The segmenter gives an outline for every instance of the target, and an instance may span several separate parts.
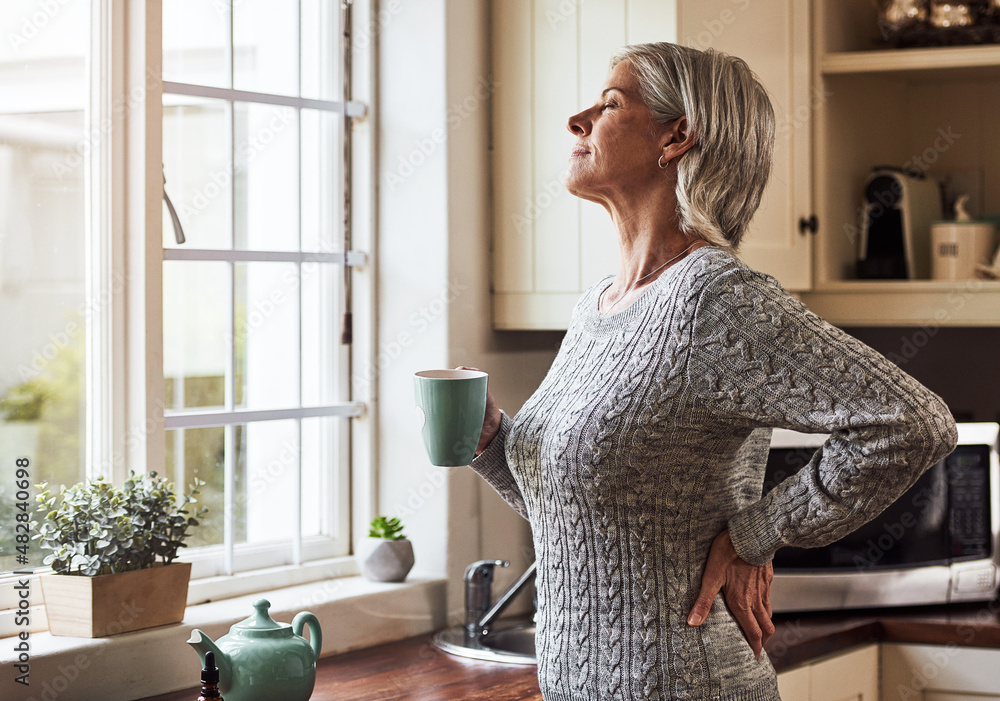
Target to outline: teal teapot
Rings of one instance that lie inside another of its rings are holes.
[[[214,642],[198,629],[193,630],[189,642],[204,663],[206,652],[213,651],[219,672],[219,688],[226,701],[308,701],[315,685],[316,663],[322,647],[322,636],[319,622],[313,614],[306,612],[297,613],[291,624],[274,622],[267,613],[271,603],[264,598],[254,602],[255,613],[243,621],[232,626],[229,634]],[[301,636],[305,625],[309,627],[310,641]]]

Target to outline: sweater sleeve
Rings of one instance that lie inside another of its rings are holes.
[[[880,354],[814,315],[770,277],[742,267],[722,273],[705,285],[695,306],[688,369],[689,384],[710,419],[730,426],[785,428],[802,432],[832,434],[806,467],[779,483],[766,496],[732,514],[727,523],[736,552],[749,564],[767,564],[780,546],[817,547],[833,542],[870,521],[914,484],[919,475],[953,450],[958,435],[954,421],[944,401]]]
[[[515,480],[507,462],[505,451],[507,437],[513,421],[505,412],[501,411],[501,424],[498,433],[482,453],[473,459],[470,465],[518,514],[528,519],[523,496]]]

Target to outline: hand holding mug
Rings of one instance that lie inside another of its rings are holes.
[[[502,416],[494,397],[488,388],[487,390],[484,420],[481,433],[476,450],[477,456],[486,449],[498,433],[501,424]],[[456,369],[463,370],[479,371],[478,368],[464,366],[460,366]]]

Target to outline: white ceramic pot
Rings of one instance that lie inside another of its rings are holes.
[[[411,542],[407,539],[389,540],[370,537],[366,537],[359,542],[358,546],[357,559],[362,575],[371,581],[388,582],[403,582],[414,564],[414,556]]]

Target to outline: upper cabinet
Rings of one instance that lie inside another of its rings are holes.
[[[874,4],[867,0],[813,0],[814,157],[813,162],[815,208],[819,224],[815,245],[813,291],[801,297],[819,315],[841,325],[995,325],[1000,323],[1000,283],[995,281],[859,280],[856,274],[864,181],[874,166],[906,167],[944,184],[948,198],[968,192],[973,214],[1000,214],[1000,45],[895,49],[879,47],[879,28]],[[922,245],[930,252],[929,233],[924,230]]]
[[[768,187],[757,212],[738,253],[751,267],[774,276],[789,290],[809,290],[812,285],[813,208],[810,139],[815,97],[810,89],[811,50],[809,4],[800,0],[681,0],[678,9],[679,43],[701,49],[712,48],[744,59],[769,91],[775,111],[776,131],[773,168]]]
[[[662,3],[654,0],[504,0],[493,3],[493,67],[497,83],[493,109],[494,239],[493,317],[495,329],[566,329],[573,303],[588,286],[618,268],[617,240],[605,210],[567,194],[561,180],[573,139],[565,127],[567,117],[595,99],[614,49],[629,42],[675,41],[698,48],[712,47],[744,58],[770,91],[777,118],[775,160],[769,187],[739,254],[754,268],[774,275],[820,315],[839,325],[1000,325],[1000,281],[859,280],[855,274],[864,180],[875,166],[909,167],[945,184],[950,194],[969,192],[974,214],[1000,214],[1000,46],[911,49],[880,48],[875,5],[869,0],[683,0]]]
[[[493,325],[499,329],[566,329],[573,306],[583,291],[602,277],[616,272],[619,258],[617,239],[606,210],[567,193],[561,180],[575,139],[566,128],[568,118],[597,99],[613,51],[624,44],[676,40],[676,3],[669,0],[502,0],[492,3],[494,96],[493,101]]]

